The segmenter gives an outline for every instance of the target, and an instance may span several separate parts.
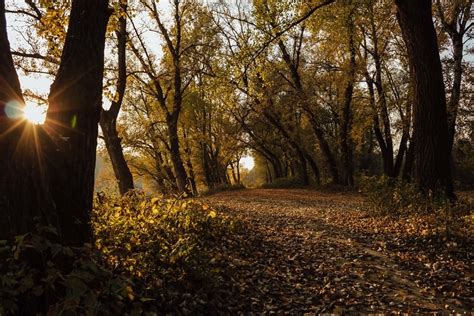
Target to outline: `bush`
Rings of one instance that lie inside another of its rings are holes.
[[[210,262],[219,250],[217,248],[224,236],[232,233],[237,224],[227,217],[220,215],[206,204],[202,204],[190,199],[176,199],[152,198],[136,195],[132,195],[119,199],[115,199],[102,196],[96,200],[93,220],[97,247],[107,258],[109,265],[124,275],[140,280],[147,297],[159,297],[161,301],[156,303],[162,309],[168,309],[175,299],[179,300],[176,293],[198,291],[214,286],[214,280]]]
[[[229,191],[233,191],[246,189],[246,188],[243,184],[239,183],[240,184],[235,184],[229,185],[225,184],[216,186],[207,190],[208,191],[205,191],[200,195],[205,196],[215,194],[220,192]]]
[[[122,198],[114,198],[99,193],[95,200],[92,221],[95,237],[95,244],[77,248],[66,247],[55,241],[58,237],[54,229],[42,226],[34,232],[19,236],[12,242],[0,241],[0,315],[20,314],[123,315],[137,315],[146,311],[153,314],[159,311],[177,312],[183,305],[183,297],[194,291],[197,298],[210,292],[217,283],[211,262],[216,256],[223,238],[233,233],[238,223],[218,214],[207,205],[190,200],[151,198],[137,192]]]
[[[426,194],[422,194],[415,184],[404,182],[402,180],[384,177],[362,177],[361,182],[362,192],[366,195],[370,211],[376,215],[393,215],[398,216],[426,214],[433,215],[436,220],[436,229],[448,236],[454,233],[471,237],[474,226],[474,215],[471,202],[460,199],[454,202],[440,195]]]
[[[364,177],[361,178],[361,191],[366,195],[370,209],[373,213],[381,215],[398,215],[402,213],[413,212],[422,212],[426,210],[427,206],[425,199],[414,184],[407,183],[401,180],[387,177],[386,176],[378,177]]]
[[[48,227],[41,227],[35,232],[17,236],[14,242],[0,241],[0,315],[17,314],[35,314],[39,312],[57,315],[62,314],[123,314],[132,311],[134,295],[133,286],[130,280],[114,273],[101,263],[101,256],[89,246],[78,248],[70,248],[52,241],[56,236],[55,229]]]
[[[298,188],[302,188],[306,186],[300,181],[302,180],[295,178],[291,177],[289,178],[278,178],[274,180],[270,183],[266,183],[261,186],[262,188],[271,189],[285,189]]]

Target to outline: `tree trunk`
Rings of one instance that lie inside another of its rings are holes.
[[[104,111],[101,115],[100,123],[104,138],[105,145],[110,158],[119,189],[120,194],[123,195],[129,191],[134,189],[133,177],[128,166],[124,156],[123,151],[118,133],[115,127],[116,123],[115,119],[108,118],[109,113]]]
[[[117,119],[122,103],[125,92],[127,79],[126,68],[126,42],[127,38],[126,23],[126,17],[121,15],[119,19],[119,29],[116,33],[118,43],[117,47],[118,51],[118,76],[116,96],[116,100],[113,100],[109,110],[102,110],[100,121],[100,125],[103,132],[104,139],[120,192],[123,195],[129,191],[134,189],[133,177],[128,166],[123,153],[123,150],[116,126]],[[127,9],[126,3],[121,2],[121,10],[125,13]]]
[[[51,217],[49,213],[42,214],[47,208],[47,192],[44,192],[42,184],[43,179],[40,168],[43,156],[39,151],[39,144],[35,142],[36,128],[24,120],[21,112],[24,105],[20,84],[13,62],[8,39],[5,15],[5,0],[0,0],[0,149],[0,163],[2,167],[0,171],[0,208],[2,212],[0,218],[0,239],[8,239],[30,230],[34,227],[33,217],[41,217],[41,223],[50,224]]]
[[[189,172],[189,183],[191,187],[192,193],[195,196],[199,195],[198,194],[198,192],[195,177],[194,169],[190,158],[188,157],[186,161],[186,164],[188,168]]]
[[[241,182],[240,164],[240,158],[238,158],[236,167],[237,171],[237,184],[240,184]]]
[[[178,116],[177,114],[175,115],[167,115],[167,123],[169,136],[170,150],[170,154],[177,186],[180,193],[189,193],[187,186],[187,175],[181,157],[177,126]]]
[[[310,118],[310,120],[314,133],[318,139],[319,145],[328,166],[331,176],[332,182],[339,185],[340,180],[336,160],[332,152],[328,142],[326,140],[323,132],[316,120],[314,113],[307,111]]]
[[[51,180],[51,191],[59,217],[61,238],[68,244],[79,246],[91,240],[90,212],[92,207],[98,126],[101,108],[104,61],[105,32],[110,13],[107,0],[77,0],[72,2],[72,6],[69,25],[60,65],[56,78],[51,87],[46,123],[45,128],[55,143],[55,153],[51,160],[50,176]]]
[[[463,49],[463,36],[460,34],[456,34],[451,37],[453,45],[453,59],[454,63],[453,68],[453,81],[450,93],[450,98],[447,107],[448,131],[448,148],[451,153],[454,141],[456,120],[459,103],[460,99],[461,91],[461,87],[463,68],[462,69]]]
[[[414,127],[413,136],[415,145],[414,152],[414,177],[421,189],[426,192],[431,191],[435,193],[441,191],[449,197],[454,196],[450,164],[450,154],[446,106],[446,100],[441,65],[436,34],[432,20],[431,5],[431,0],[395,0],[397,7],[397,16],[407,48],[412,71],[414,98]]]
[[[305,157],[313,173],[316,184],[319,185],[321,184],[320,173],[320,172],[315,160],[307,153],[305,153]]]
[[[101,107],[105,36],[105,32],[109,16],[108,0],[75,0],[72,4],[68,30],[58,73],[52,86],[49,101],[50,106],[44,128],[32,126],[23,122],[9,135],[7,145],[2,144],[2,164],[5,156],[11,162],[6,164],[9,173],[1,175],[0,188],[3,195],[2,234],[8,237],[33,230],[36,216],[41,224],[51,224],[55,226],[63,243],[73,246],[80,246],[91,240],[90,212],[92,208],[92,201],[98,125]],[[4,14],[1,14],[1,33],[0,46],[2,57],[1,65],[2,87],[2,100],[9,100],[14,94],[17,100],[22,100],[17,77],[15,80],[13,65],[9,56],[5,25]],[[0,126],[2,130],[13,122],[2,116]],[[21,131],[21,138],[16,138],[16,131]],[[12,152],[12,143],[18,148]],[[4,223],[10,224],[5,231]],[[0,5],[4,11],[4,1]]]
[[[356,64],[356,50],[354,40],[354,31],[353,12],[351,12],[348,21],[349,52],[350,56],[347,84],[345,89],[343,109],[342,110],[342,119],[340,131],[340,136],[342,160],[344,168],[344,173],[343,184],[351,186],[354,186],[353,170],[352,143],[350,134],[352,127],[352,102],[355,78]]]

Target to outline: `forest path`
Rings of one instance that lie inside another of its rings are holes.
[[[427,237],[420,240],[419,236],[426,233],[426,219],[418,218],[399,220],[368,216],[364,210],[364,198],[354,193],[325,193],[309,190],[253,189],[221,193],[205,198],[208,203],[228,214],[242,219],[246,228],[241,237],[250,247],[226,255],[229,263],[225,273],[235,288],[232,296],[226,304],[228,312],[278,312],[287,311],[293,313],[313,312],[318,313],[330,312],[341,313],[383,311],[425,312],[431,311],[458,312],[473,310],[472,276],[472,248],[446,249],[438,250],[439,245],[431,245]]]

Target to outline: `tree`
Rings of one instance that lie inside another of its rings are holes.
[[[9,238],[32,230],[37,219],[42,224],[52,224],[58,231],[60,239],[67,245],[79,246],[91,240],[90,212],[92,208],[92,200],[98,125],[101,107],[105,36],[106,29],[110,13],[107,0],[74,0],[72,4],[68,30],[57,76],[51,88],[47,118],[44,126],[33,126],[21,118],[2,115],[0,126],[2,133],[2,149],[0,161],[5,162],[6,170],[0,176],[1,208],[3,212],[1,226],[1,237]],[[0,2],[1,10],[1,26],[2,82],[2,109],[5,114],[9,114],[9,108],[5,101],[13,99],[21,103],[21,93],[9,49],[6,30],[4,0]]]
[[[164,54],[162,65],[166,73],[157,71],[157,66],[154,62],[151,52],[140,35],[136,26],[132,23],[138,44],[131,43],[133,53],[140,63],[148,81],[146,84],[150,86],[148,93],[153,94],[163,114],[167,127],[168,147],[172,163],[178,191],[182,193],[189,193],[187,175],[180,150],[178,124],[183,105],[184,94],[193,78],[193,72],[184,64],[186,55],[196,47],[202,45],[199,36],[188,37],[188,31],[195,31],[194,24],[195,14],[200,13],[200,7],[195,1],[189,0],[184,1],[176,0],[172,1],[172,18],[173,24],[168,28],[162,20],[161,15],[155,1],[142,0],[140,3],[150,16],[152,21],[164,40]],[[186,22],[190,27],[185,26]]]
[[[463,72],[463,65],[462,65],[465,41],[464,37],[474,25],[471,19],[473,0],[460,0],[446,1],[436,0],[437,13],[440,19],[443,29],[448,35],[452,43],[452,48],[453,76],[451,86],[449,90],[450,97],[447,104],[448,126],[448,138],[450,151],[452,150],[455,132],[456,121],[461,93],[461,87]]]
[[[406,68],[403,60],[396,59],[391,52],[396,49],[392,39],[398,37],[400,32],[396,25],[397,21],[392,15],[391,1],[369,1],[363,6],[361,31],[363,38],[363,55],[365,63],[364,75],[368,90],[373,120],[372,124],[375,137],[380,149],[382,157],[384,175],[391,177],[397,177],[401,170],[410,135],[411,117],[411,101],[406,96],[408,90],[402,85]],[[395,115],[399,116],[401,125],[401,136],[398,151],[395,151],[394,136],[397,123],[394,119]],[[402,82],[396,80],[397,73],[402,75]],[[392,70],[389,66],[396,61],[396,68]],[[396,114],[394,108],[398,110]]]
[[[104,140],[110,159],[118,185],[120,193],[123,195],[134,188],[133,177],[125,159],[121,142],[117,129],[117,120],[122,104],[124,98],[127,81],[127,62],[126,58],[127,32],[127,16],[126,18],[127,3],[121,0],[119,8],[116,13],[118,16],[118,29],[115,33],[117,38],[118,76],[115,95],[108,110],[102,110],[100,120],[100,124],[102,131]]]
[[[431,0],[394,0],[397,7],[397,16],[407,48],[412,74],[414,96],[414,129],[413,133],[415,165],[414,170],[414,177],[420,188],[426,192],[430,190],[435,193],[441,191],[449,197],[454,196],[450,165],[450,150],[446,106],[445,90],[436,34],[432,19]]]

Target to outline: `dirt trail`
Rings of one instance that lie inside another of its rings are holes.
[[[430,245],[428,237],[420,240],[419,236],[425,233],[425,219],[397,220],[386,218],[373,218],[364,212],[363,198],[357,194],[325,193],[307,190],[279,190],[257,189],[222,193],[206,198],[209,203],[229,214],[242,218],[248,230],[243,234],[251,248],[232,255],[229,266],[229,280],[238,290],[234,301],[230,300],[227,307],[229,312],[267,312],[316,313],[331,312],[340,313],[393,311],[416,312],[467,312],[473,309],[472,248],[438,249],[439,245]]]

